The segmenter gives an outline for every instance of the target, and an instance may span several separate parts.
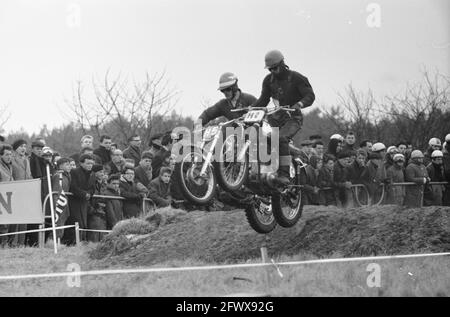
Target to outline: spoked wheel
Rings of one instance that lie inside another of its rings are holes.
[[[276,222],[274,216],[272,212],[272,206],[270,203],[262,201],[261,199],[256,198],[252,203],[248,205],[245,211],[247,219],[250,225],[256,232],[264,234],[271,232],[276,226]]]
[[[205,175],[201,175],[201,170],[205,161],[205,159],[200,150],[196,148],[192,148],[191,152],[184,155],[179,163],[178,162],[175,166],[176,179],[180,181],[180,187],[187,200],[195,204],[204,205],[208,204],[215,195],[216,187],[216,181],[213,169],[211,165],[207,166]]]
[[[231,191],[239,190],[246,181],[248,177],[248,171],[249,167],[247,154],[242,161],[238,161],[238,152],[239,148],[238,146],[237,135],[230,135],[225,140],[218,154],[218,158],[216,162],[216,174],[219,185],[226,190]]]
[[[273,213],[277,222],[280,226],[288,228],[293,226],[297,223],[300,218],[302,214],[304,201],[302,195],[303,194],[300,187],[293,186],[286,189],[282,194],[272,194],[272,201]]]

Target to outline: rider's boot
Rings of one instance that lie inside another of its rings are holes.
[[[274,183],[278,185],[278,186],[285,187],[290,184],[290,168],[291,156],[280,156],[280,160],[279,164],[280,164],[277,174],[277,176],[274,180]]]

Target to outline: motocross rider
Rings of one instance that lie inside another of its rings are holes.
[[[243,108],[247,107],[256,102],[256,97],[241,91],[238,86],[238,79],[234,73],[226,72],[220,76],[218,89],[223,93],[225,97],[212,106],[207,109],[200,115],[199,119],[203,125],[223,115],[228,120],[236,119],[243,115],[243,112],[231,112],[232,109]]]
[[[279,167],[277,176],[274,180],[275,184],[285,186],[289,184],[289,166],[291,161],[291,157],[289,153],[289,139],[293,137],[301,128],[303,121],[301,109],[311,106],[315,99],[315,95],[311,86],[307,78],[298,72],[290,70],[285,63],[283,54],[277,50],[271,50],[265,56],[265,68],[271,72],[264,78],[263,82],[261,95],[253,106],[258,107],[266,107],[272,98],[278,101],[280,106],[288,106],[297,111],[293,112],[279,111],[272,115],[269,119],[270,126],[279,128]]]

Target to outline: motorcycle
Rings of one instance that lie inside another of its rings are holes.
[[[273,184],[274,172],[270,168],[271,162],[262,163],[260,159],[259,147],[257,147],[256,160],[249,162],[251,144],[257,143],[260,134],[270,136],[272,129],[268,123],[267,117],[279,111],[294,111],[287,107],[268,107],[259,108],[251,107],[232,110],[236,111],[248,111],[244,116],[203,129],[203,137],[201,143],[197,146],[188,147],[187,153],[183,154],[181,162],[176,165],[175,172],[179,177],[182,190],[188,200],[197,204],[207,204],[214,196],[217,183],[244,205],[247,219],[251,227],[259,233],[267,233],[273,230],[277,223],[284,227],[292,227],[301,216],[303,206],[301,178],[303,177],[305,164],[297,157],[291,161],[290,171],[291,183],[281,191]],[[243,132],[249,127],[254,127],[256,132],[256,138],[251,138]],[[233,130],[238,132],[227,135],[225,129],[230,126],[240,128]],[[231,160],[227,159],[227,155],[232,151]],[[239,149],[240,141],[245,141]],[[205,144],[209,145],[204,152]],[[223,141],[218,147],[219,141]],[[213,159],[214,155],[219,157]]]

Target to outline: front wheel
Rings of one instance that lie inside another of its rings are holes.
[[[248,157],[246,154],[244,158],[240,163],[238,159],[238,151],[241,149],[238,145],[237,135],[234,134],[227,137],[224,142],[218,154],[218,159],[215,164],[217,181],[221,187],[228,191],[238,191],[247,180],[249,171]]]
[[[245,210],[246,217],[250,225],[255,231],[259,233],[266,234],[272,231],[276,227],[276,222],[274,216],[272,212],[272,206],[270,203],[266,203],[257,198],[250,204],[248,205]]]
[[[213,169],[211,165],[207,166],[205,175],[200,175],[201,170],[205,161],[205,159],[200,149],[192,147],[190,152],[183,155],[181,161],[175,165],[175,172],[176,180],[179,181],[180,189],[187,200],[194,204],[203,205],[207,205],[214,197],[216,190],[216,180]]]

